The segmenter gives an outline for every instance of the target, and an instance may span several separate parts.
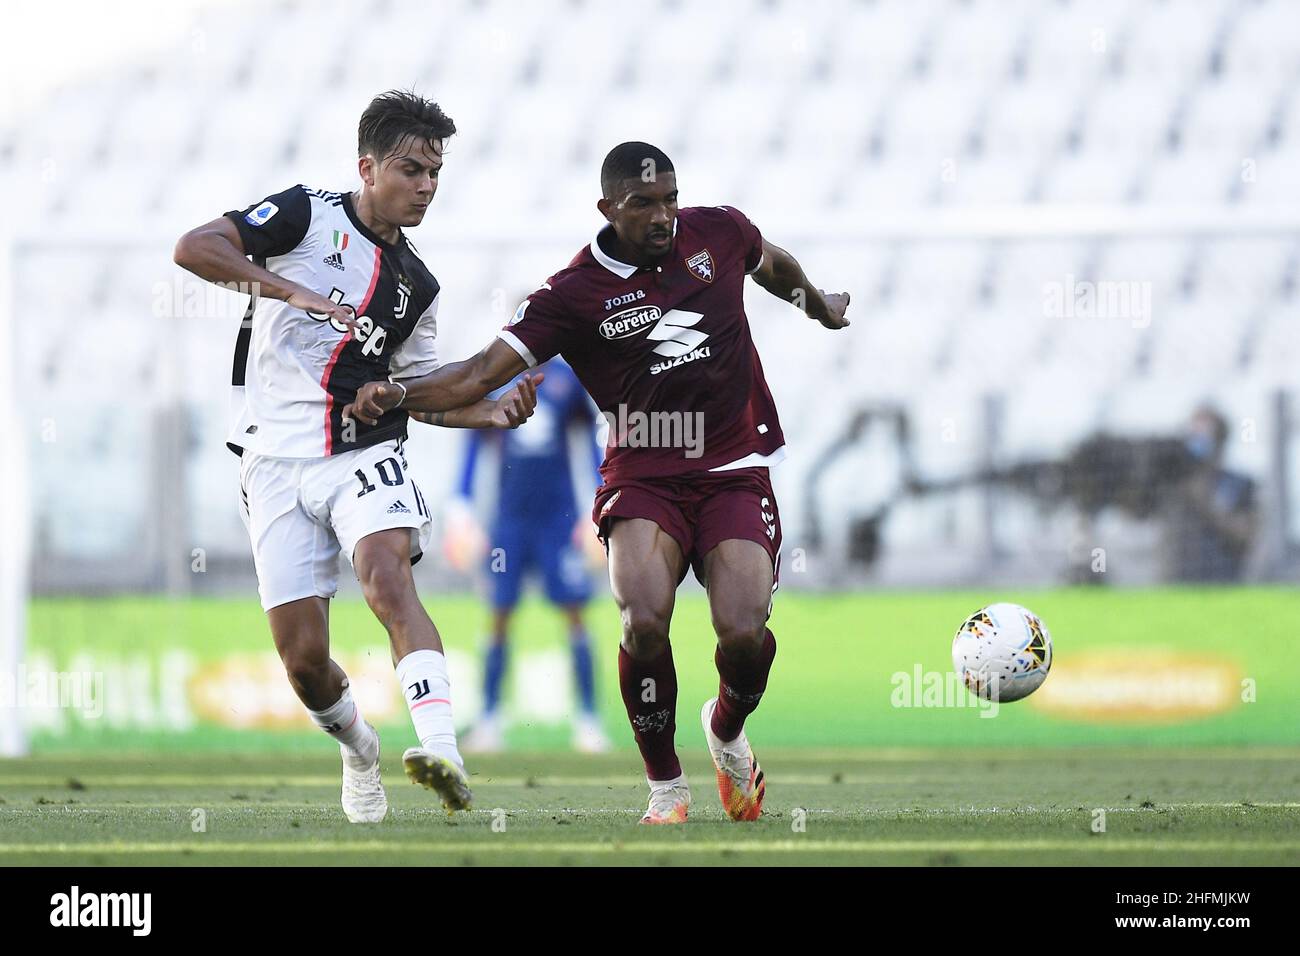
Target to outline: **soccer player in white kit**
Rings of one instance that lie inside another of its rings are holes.
[[[342,807],[351,822],[379,822],[388,811],[379,771],[380,737],[360,714],[343,671],[329,656],[328,601],[336,593],[339,553],[348,555],[369,606],[390,635],[394,664],[420,745],[406,750],[403,763],[410,779],[437,792],[448,812],[468,808],[472,798],[453,726],[448,674],[440,636],[417,596],[411,570],[432,535],[429,509],[410,472],[403,449],[409,415],[398,408],[372,425],[342,417],[362,383],[422,376],[439,367],[435,347],[439,286],[400,229],[420,224],[437,187],[444,143],[456,128],[437,103],[396,90],[374,98],[358,125],[360,189],[349,194],[293,187],[186,233],[176,245],[175,262],[210,282],[245,283],[255,291],[238,336],[233,371],[233,420],[227,444],[241,456],[242,515],[249,530],[262,603],[290,683],[318,726],[339,742],[343,759]],[[533,413],[537,380],[523,382],[496,401],[484,400],[445,413],[414,416],[427,423],[451,427],[514,428]]]

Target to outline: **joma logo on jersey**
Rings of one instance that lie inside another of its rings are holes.
[[[320,323],[328,320],[330,326],[341,333],[352,332],[354,338],[362,344],[362,355],[377,356],[383,353],[386,342],[387,330],[382,326],[378,326],[367,316],[358,316],[354,318],[358,327],[351,330],[337,318],[323,314],[306,311],[307,316]],[[343,305],[344,292],[335,287],[327,297],[337,304]]]
[[[626,310],[611,316],[602,322],[599,327],[600,334],[607,340],[623,339],[639,333],[660,320],[662,312],[658,306],[647,306]]]
[[[638,290],[634,293],[631,293],[604,300],[604,307],[606,311],[614,307],[627,304],[644,299],[646,296],[645,290]]]

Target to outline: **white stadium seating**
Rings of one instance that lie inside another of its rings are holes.
[[[983,453],[974,420],[987,393],[1004,397],[1000,459],[1058,454],[1100,427],[1139,434],[1176,429],[1202,396],[1257,407],[1268,388],[1296,384],[1300,179],[1300,6],[1289,0],[1160,2],[754,0],[645,2],[638,17],[594,0],[332,2],[271,4],[254,20],[225,7],[209,7],[177,48],[69,87],[0,135],[0,179],[16,184],[15,301],[36,303],[45,327],[22,326],[26,381],[92,407],[76,421],[92,459],[78,461],[69,443],[33,460],[47,542],[95,555],[123,553],[147,507],[149,425],[116,419],[102,401],[131,381],[157,400],[157,366],[184,360],[184,401],[191,415],[190,499],[205,504],[195,532],[236,556],[247,548],[226,489],[235,461],[223,448],[224,384],[237,317],[168,325],[150,314],[154,286],[174,280],[170,244],[185,229],[297,182],[346,189],[355,179],[356,119],[371,94],[394,85],[437,98],[458,124],[431,216],[411,235],[444,287],[440,333],[448,360],[479,349],[520,297],[566,263],[597,228],[598,163],[611,145],[635,137],[660,143],[675,160],[684,203],[734,203],[802,260],[814,281],[853,292],[852,331],[834,337],[753,291],[747,301],[795,453],[777,476],[789,537],[805,520],[800,492],[811,461],[836,429],[854,402],[894,401],[914,414],[920,467],[948,477],[976,467]],[[1153,216],[1288,211],[1290,226],[1238,235],[1155,227],[1130,234],[941,234],[938,214],[996,223],[1002,210],[1057,208],[1059,204],[1104,204]],[[1048,287],[1074,280],[1140,282],[1151,294],[1151,319],[1051,315]],[[93,518],[55,504],[87,468],[135,503]],[[418,429],[431,491],[451,483],[460,438]],[[945,522],[939,505],[919,502],[891,527],[889,541],[912,546]],[[945,443],[930,426],[948,409],[964,440]],[[1239,454],[1257,478],[1268,464],[1258,445]],[[916,228],[889,233],[902,216]]]

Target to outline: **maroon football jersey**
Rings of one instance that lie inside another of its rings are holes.
[[[521,304],[511,323],[498,334],[532,366],[561,353],[611,425],[602,472],[607,484],[620,479],[664,476],[777,461],[785,443],[743,306],[743,282],[763,262],[760,231],[739,211],[723,206],[683,208],[678,213],[672,250],[655,265],[642,268],[614,260],[599,244],[600,236]]]

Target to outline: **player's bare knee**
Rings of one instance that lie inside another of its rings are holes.
[[[407,558],[399,559],[389,554],[380,554],[369,557],[358,570],[358,577],[366,602],[379,621],[388,629],[401,623],[404,615],[410,610],[412,585]]]
[[[669,612],[647,605],[630,605],[622,609],[623,643],[629,654],[638,659],[648,659],[658,656],[668,646]]]
[[[746,611],[735,611],[713,616],[713,624],[718,641],[723,653],[729,656],[742,658],[755,657],[760,653],[763,643],[766,625],[766,614]]]
[[[402,578],[375,576],[363,584],[363,592],[368,605],[380,623],[390,630],[402,623],[409,607],[409,584]]]
[[[288,647],[281,651],[281,659],[291,684],[299,691],[311,692],[327,684],[330,679],[330,662],[329,655],[294,647]]]

